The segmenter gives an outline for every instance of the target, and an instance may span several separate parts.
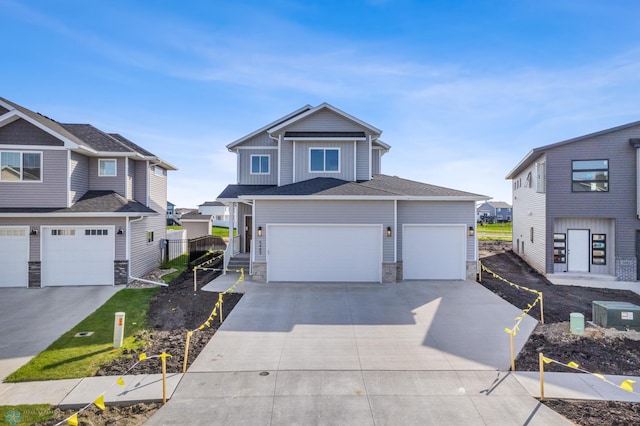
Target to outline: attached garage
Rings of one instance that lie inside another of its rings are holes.
[[[266,226],[267,253],[267,281],[332,282],[381,282],[383,229],[381,225],[357,225],[315,224],[295,225],[274,224]],[[255,245],[253,250],[260,250]]]
[[[0,287],[28,287],[29,240],[29,228],[22,226],[14,226],[12,227],[0,227],[0,272]]]
[[[42,286],[110,285],[114,285],[115,234],[113,226],[63,226],[59,227],[42,227]]]
[[[402,251],[403,261],[403,273],[404,279],[427,279],[462,280],[466,279],[466,225],[447,224],[429,225],[414,225],[404,224],[403,229]]]

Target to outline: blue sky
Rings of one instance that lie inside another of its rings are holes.
[[[511,184],[503,178],[531,148],[640,120],[640,1],[539,0],[535,1],[377,1],[173,1],[0,0],[0,35],[3,45],[1,96],[62,122],[89,123],[105,131],[121,133],[181,169],[170,174],[168,198],[180,207],[194,207],[217,196],[226,185],[236,181],[236,157],[225,149],[227,144],[304,105],[327,102],[383,130],[382,139],[393,147],[383,159],[383,173],[491,196],[498,201],[511,201]]]

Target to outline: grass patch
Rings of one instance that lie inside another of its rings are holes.
[[[146,317],[150,302],[154,295],[159,291],[159,287],[140,289],[124,289],[115,294],[103,305],[72,329],[63,335],[46,349],[8,377],[6,381],[13,382],[62,379],[87,377],[91,376],[102,366],[121,355],[126,350],[135,350],[144,346],[146,342],[133,338],[135,334],[145,329],[146,325]],[[113,334],[114,314],[119,311],[126,312],[125,327],[125,337],[122,348],[113,349]],[[74,337],[75,334],[82,331],[94,331],[93,335],[86,337]],[[68,307],[73,310],[73,305]]]
[[[504,222],[506,223],[483,224],[477,224],[476,230],[477,232],[478,240],[512,241],[512,222]]]
[[[0,424],[15,425],[31,424],[43,422],[52,418],[54,414],[54,408],[48,404],[35,404],[31,405],[0,406]]]
[[[222,237],[228,237],[229,235],[229,228],[225,227],[212,226],[212,235]],[[237,236],[237,230],[238,229],[234,228],[233,236]]]
[[[186,253],[178,257],[162,264],[161,267],[163,269],[169,269],[173,268],[177,270],[175,271],[164,275],[160,278],[166,283],[169,283],[179,276],[183,272],[186,270],[189,262],[189,255],[190,254]]]
[[[172,226],[167,226],[166,229],[169,230],[182,230],[182,227],[178,225],[170,225]]]

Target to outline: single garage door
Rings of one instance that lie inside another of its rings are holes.
[[[77,226],[73,227],[43,227],[42,236],[42,286],[106,285],[114,285],[114,279],[115,239],[114,238],[114,226]]]
[[[382,225],[324,225],[267,225],[267,281],[336,282],[381,282],[382,252]]]
[[[446,279],[463,280],[466,276],[466,225],[450,225],[404,225],[402,250],[403,264],[403,279]]]
[[[28,282],[29,242],[29,227],[0,227],[0,287],[28,287]]]

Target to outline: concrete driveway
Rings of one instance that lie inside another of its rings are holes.
[[[340,424],[358,425],[413,424],[479,425],[492,424],[566,425],[570,423],[532,398],[507,370],[509,366],[509,338],[503,329],[512,327],[520,311],[475,282],[406,282],[395,285],[363,284],[283,284],[253,285],[185,375],[169,403],[148,421],[148,425],[191,424],[249,425]],[[516,339],[516,350],[520,349],[535,325],[534,319],[526,318]]]
[[[123,286],[83,286],[81,287],[51,287],[38,289],[18,288],[0,288],[0,295],[0,380],[3,380],[10,374],[47,347],[62,335],[107,301],[114,294]]]

